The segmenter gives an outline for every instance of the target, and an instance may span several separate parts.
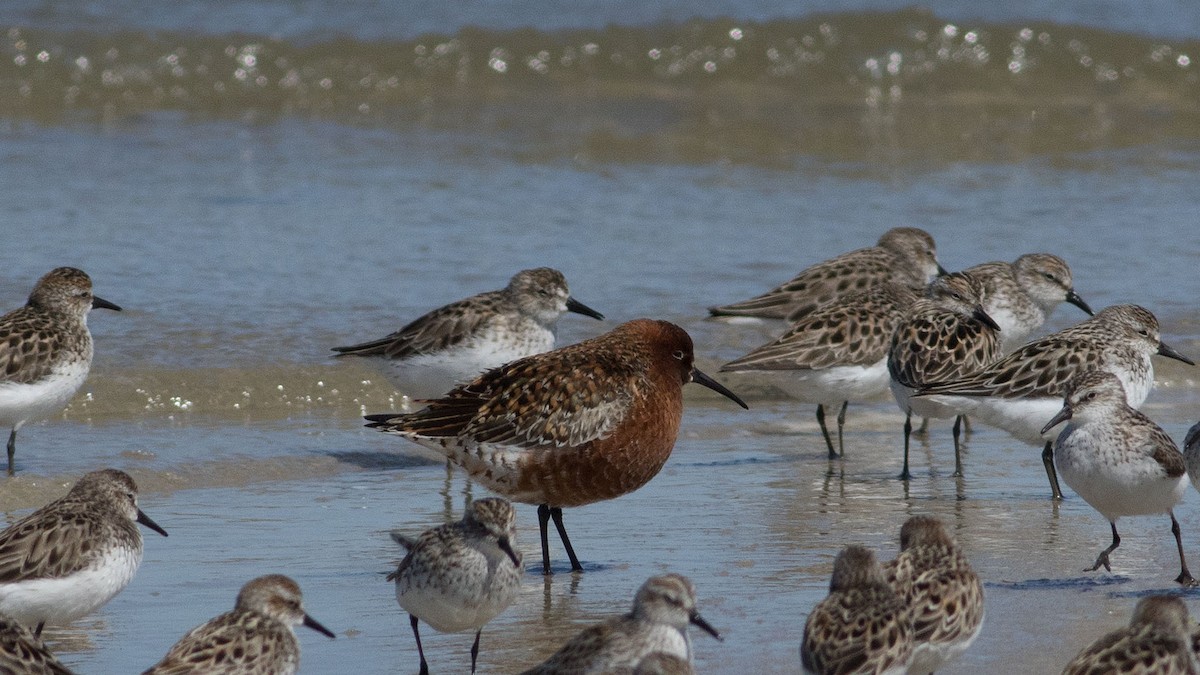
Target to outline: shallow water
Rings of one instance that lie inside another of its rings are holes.
[[[0,483],[0,507],[10,521],[59,494],[84,471],[111,465],[130,471],[142,487],[142,506],[171,536],[147,535],[145,561],[133,583],[98,614],[49,635],[65,661],[84,673],[134,672],[153,664],[184,631],[230,608],[239,586],[259,573],[286,572],[301,583],[309,612],[339,635],[335,642],[302,629],[305,673],[416,671],[416,647],[385,576],[400,556],[387,531],[418,532],[462,511],[468,485],[400,440],[361,427],[361,414],[398,409],[402,396],[360,361],[330,359],[330,346],[382,336],[434,306],[501,285],[518,269],[548,264],[563,270],[576,297],[610,317],[604,323],[569,314],[560,321],[560,341],[572,343],[640,315],[676,320],[694,336],[700,367],[708,372],[775,336],[779,324],[706,321],[704,308],[761,293],[817,260],[872,243],[888,226],[919,225],[937,237],[942,263],[951,269],[1041,250],[1069,260],[1078,292],[1094,307],[1137,301],[1158,314],[1170,345],[1200,358],[1195,187],[1200,178],[1199,49],[1195,3],[1027,3],[1022,11],[945,1],[919,12],[891,3],[855,3],[860,15],[817,3],[579,3],[552,13],[535,3],[464,5],[461,17],[428,3],[403,14],[386,3],[283,3],[249,0],[215,13],[204,3],[177,3],[175,13],[134,3],[6,3],[0,18],[0,120],[0,228],[7,242],[0,307],[18,307],[39,275],[60,264],[79,265],[94,277],[97,293],[127,311],[91,313],[97,360],[85,389],[62,416],[21,430],[17,477]],[[898,482],[901,418],[890,400],[850,408],[845,461],[829,463],[810,407],[782,399],[764,381],[729,379],[751,411],[690,386],[681,437],[664,471],[638,493],[567,512],[566,521],[587,571],[573,578],[557,545],[553,579],[528,573],[521,599],[483,632],[480,672],[512,672],[536,663],[581,626],[626,609],[644,578],[671,569],[695,580],[703,613],[727,638],[693,637],[700,672],[795,672],[805,615],[826,592],[833,555],[846,543],[862,542],[890,558],[907,515],[933,512],[949,524],[986,582],[988,619],[978,642],[949,672],[1056,672],[1084,643],[1125,622],[1139,595],[1173,587],[1175,553],[1166,517],[1128,519],[1112,574],[1081,573],[1109,539],[1105,521],[1077,497],[1051,505],[1038,451],[983,427],[970,436],[966,478],[954,480],[948,425],[937,425],[914,454],[914,480]],[[1164,360],[1145,410],[1179,440],[1200,410],[1196,368]],[[424,631],[434,672],[464,672],[472,636]],[[1189,554],[1200,550],[1199,498],[1190,493],[1178,514]],[[538,561],[535,508],[519,506],[520,549]],[[1045,329],[1054,331],[1083,317],[1065,305]]]

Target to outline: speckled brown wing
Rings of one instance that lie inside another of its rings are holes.
[[[38,381],[50,373],[54,360],[54,356],[60,347],[60,332],[51,329],[51,321],[49,317],[33,308],[23,307],[0,318],[0,383],[8,382],[25,384]]]
[[[1187,469],[1185,457],[1173,440],[1162,428],[1143,413],[1133,408],[1128,408],[1128,411],[1134,419],[1132,423],[1144,429],[1144,435],[1139,434],[1142,451],[1154,459],[1163,470],[1168,478],[1176,478],[1185,474]]]
[[[853,293],[821,307],[793,324],[785,334],[776,340],[722,366],[721,371],[768,370],[820,370],[835,366],[864,366],[876,363],[887,355],[892,334],[903,319],[907,310],[918,298],[915,292],[888,282],[866,291]]]
[[[1030,342],[987,368],[961,379],[948,380],[932,379],[920,389],[921,394],[948,394],[968,396],[987,396],[1003,398],[1059,397],[1064,395],[1070,383],[1083,372],[1103,366],[1106,356],[1104,349],[1086,333],[1063,332]]]
[[[613,620],[607,623],[594,625],[579,632],[544,662],[535,667],[522,672],[521,675],[558,675],[587,673],[592,663],[599,656],[606,646],[606,634],[619,627],[619,620]]]
[[[902,385],[916,389],[925,384],[959,379],[982,370],[999,358],[1001,354],[999,336],[977,319],[961,317],[949,312],[914,311],[915,315],[895,332],[889,352],[888,366],[891,376]]]
[[[60,662],[38,637],[34,636],[29,629],[19,624],[10,617],[0,614],[0,674],[10,675],[73,675],[71,671]]]
[[[504,291],[492,291],[446,305],[424,315],[381,339],[350,346],[332,348],[341,355],[376,356],[398,359],[442,350],[462,342],[480,330],[495,313],[495,308],[504,303]]]
[[[629,358],[615,350],[597,349],[596,340],[524,358],[486,372],[476,379],[453,390],[441,399],[430,401],[425,409],[406,415],[371,415],[369,426],[397,433],[426,437],[466,437],[480,443],[501,444],[524,448],[576,446],[606,435],[619,424],[638,392],[646,374],[639,369],[642,360]]]
[[[807,268],[787,282],[759,296],[744,301],[708,309],[714,316],[735,315],[798,320],[820,306],[841,295],[862,290],[891,279],[895,262],[893,254],[877,247],[873,247],[849,252]]]
[[[0,583],[11,583],[33,578],[62,577],[77,571],[80,565],[89,563],[93,543],[106,540],[96,531],[106,526],[99,518],[87,517],[76,511],[65,509],[43,509],[19,521],[0,533]]]
[[[897,559],[884,564],[884,569],[889,585],[907,602],[913,621],[913,639],[915,643],[947,644],[965,640],[978,629],[984,619],[983,588],[979,579],[960,552],[936,546],[922,546],[902,553]]]
[[[1124,675],[1195,675],[1188,652],[1190,645],[1171,636],[1156,632],[1148,626],[1126,628],[1110,633],[1086,648],[1070,661],[1063,671],[1063,675],[1111,675],[1117,673]]]
[[[215,618],[191,631],[177,642],[158,664],[145,671],[142,675],[242,675],[248,673],[268,673],[284,675],[295,673],[299,665],[294,656],[299,649],[287,647],[297,639],[281,623],[252,612],[235,610]]]
[[[802,664],[807,671],[827,675],[892,672],[908,663],[912,653],[911,623],[903,618],[906,610],[899,598],[890,593],[874,593],[860,589],[850,589],[833,593],[815,607],[807,619],[801,650]]]

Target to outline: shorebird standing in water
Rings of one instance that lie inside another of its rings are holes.
[[[666,321],[639,319],[619,325],[607,334],[553,351],[520,359],[489,371],[413,413],[368,415],[369,426],[407,438],[448,458],[484,486],[514,501],[538,505],[544,574],[550,574],[547,525],[552,518],[575,571],[583,571],[562,523],[562,509],[614,498],[636,490],[657,475],[671,454],[679,430],[683,407],[682,386],[694,381],[726,396],[744,408],[746,404],[729,390],[694,367],[693,341],[682,328]]]

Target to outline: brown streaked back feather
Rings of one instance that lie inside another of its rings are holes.
[[[508,303],[504,291],[491,291],[448,304],[425,314],[396,331],[380,339],[350,346],[333,348],[339,355],[380,356],[391,358],[401,358],[438,351],[457,345],[478,331],[499,308],[504,308]]]
[[[279,622],[257,613],[236,608],[192,630],[178,641],[158,664],[145,671],[142,675],[196,675],[218,673],[293,673],[298,665],[298,658],[288,658],[287,651],[298,653],[297,639],[288,628]]]
[[[33,635],[32,631],[25,627],[9,616],[0,614],[0,673],[16,675],[73,675],[71,671],[58,660],[49,650],[40,638]]]
[[[947,312],[927,311],[934,306],[925,299],[912,306],[914,317],[894,334],[889,354],[888,366],[892,377],[904,386],[918,388],[927,382],[941,382],[957,379],[981,370],[1001,356],[999,338],[995,331],[977,320]]]
[[[56,319],[42,310],[27,306],[0,317],[0,381],[24,384],[35,382],[47,376],[55,364],[55,357],[63,347],[66,334],[55,328]],[[81,324],[78,339],[88,339],[85,330]]]
[[[921,394],[949,394],[967,396],[989,396],[1003,398],[1062,397],[1074,380],[1085,372],[1103,369],[1108,362],[1136,363],[1140,357],[1133,347],[1120,338],[1134,331],[1123,315],[1131,312],[1136,319],[1157,323],[1153,316],[1140,307],[1124,305],[1106,308],[1093,317],[1066,329],[1030,342],[985,369],[954,381],[932,380],[921,389]]]
[[[838,556],[831,581],[831,593],[815,607],[807,619],[801,649],[801,661],[807,671],[820,673],[881,673],[908,663],[912,655],[912,623],[902,599],[888,586],[872,552],[860,546],[848,546]]]
[[[783,336],[721,367],[721,371],[767,370],[820,370],[835,366],[871,365],[887,355],[892,333],[902,321],[908,309],[918,298],[916,292],[893,283],[885,283],[865,291],[852,293],[822,306],[793,324]]]
[[[763,294],[747,300],[723,306],[710,308],[712,315],[742,315],[797,320],[807,313],[843,294],[862,291],[891,279],[894,259],[892,254],[876,246],[852,251],[809,267],[787,282]]]
[[[1187,626],[1189,620],[1186,606],[1180,598],[1169,596],[1150,596],[1139,601],[1129,626],[1107,634],[1082,650],[1065,667],[1062,675],[1107,675],[1111,673],[1120,673],[1132,675],[1194,675],[1197,671]]]
[[[618,329],[585,342],[521,359],[484,373],[474,381],[456,388],[442,398],[431,401],[421,411],[399,416],[369,415],[370,425],[388,431],[428,437],[469,437],[481,443],[501,443],[518,447],[573,446],[604,436],[617,426],[648,375],[646,361],[637,354],[637,344],[626,343],[627,332]]]

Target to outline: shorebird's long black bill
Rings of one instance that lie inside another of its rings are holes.
[[[1179,352],[1165,343],[1160,342],[1160,346],[1156,354],[1181,361],[1190,365],[1195,365],[1195,362],[1183,355]]]
[[[302,624],[307,627],[323,634],[332,639],[336,639],[336,635],[307,614],[305,613]]]
[[[748,405],[734,393],[718,382],[694,367],[692,373],[692,381],[723,395],[736,403],[745,409],[748,409]]]
[[[937,267],[937,276],[944,276],[950,273],[945,269],[940,263],[936,263]]]
[[[138,508],[136,522],[166,537],[169,536],[167,532]]]
[[[972,314],[973,318],[978,320],[997,332],[1001,331],[1000,327],[981,307],[977,307]]]
[[[1089,315],[1094,315],[1094,311],[1090,307],[1072,288],[1066,296],[1066,301],[1078,307]]]
[[[502,538],[498,540],[498,546],[502,551],[508,555],[517,569],[521,569],[522,567],[520,555],[511,547],[510,541],[506,538]]]
[[[92,308],[100,308],[118,311],[122,311],[121,307],[113,303],[103,299],[97,296],[93,296]]]
[[[604,315],[597,311],[574,299],[569,297],[566,303],[567,311],[584,315],[600,320],[604,320]]]
[[[690,623],[700,628],[711,635],[719,641],[723,641],[723,638],[716,629],[697,613],[693,613],[689,619]]]
[[[1064,407],[1041,429],[1040,433],[1044,434],[1059,423],[1069,420],[1072,416],[1072,411],[1070,407],[1064,405]]]

